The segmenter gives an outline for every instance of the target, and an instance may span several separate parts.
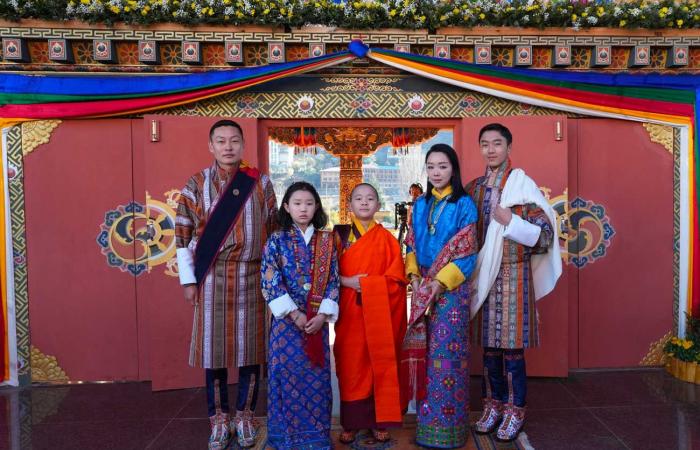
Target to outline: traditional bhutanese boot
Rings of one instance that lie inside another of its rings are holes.
[[[483,410],[482,415],[478,421],[475,424],[474,428],[476,433],[481,434],[491,434],[499,425],[503,417],[503,404],[501,401],[489,398],[483,399]]]
[[[237,436],[238,443],[240,447],[245,448],[251,447],[255,445],[256,431],[252,421],[253,416],[252,411],[237,411],[233,421]]]
[[[505,411],[503,420],[496,433],[496,440],[503,442],[509,442],[515,440],[518,436],[522,429],[525,421],[525,407],[518,407],[512,404],[507,404],[505,407]]]
[[[504,374],[503,349],[486,348],[483,355],[484,373],[482,384],[483,408],[482,417],[475,423],[474,428],[475,432],[479,434],[489,434],[493,432],[501,422],[503,415],[503,404],[506,396]]]
[[[504,410],[504,417],[502,422],[497,431],[496,439],[500,441],[510,441],[515,440],[523,427],[525,420],[526,378],[526,369],[523,349],[510,349],[504,351],[504,366],[507,380],[508,400]]]
[[[211,432],[208,445],[208,450],[223,450],[230,444],[231,436],[229,426],[229,414],[219,412],[215,415],[210,417]]]

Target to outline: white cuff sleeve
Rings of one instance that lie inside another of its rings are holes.
[[[529,222],[516,215],[512,215],[510,223],[505,228],[503,236],[525,246],[532,247],[536,244],[539,238],[541,231],[540,227]]]
[[[327,315],[327,322],[332,323],[336,322],[338,318],[339,308],[337,303],[327,298],[322,300],[318,313],[320,314],[322,313]]]
[[[196,284],[196,279],[194,269],[194,263],[193,252],[188,248],[178,248],[176,251],[179,277],[181,285],[192,284]]]
[[[292,299],[286,292],[285,294],[269,302],[268,306],[275,318],[280,319],[284,318],[287,315],[298,308]]]

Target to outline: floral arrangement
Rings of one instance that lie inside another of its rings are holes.
[[[700,28],[700,0],[668,0],[656,1],[642,0],[620,1],[556,0],[314,0],[0,0],[0,15],[11,20],[31,18],[54,20],[66,20],[70,19],[111,24],[117,22],[146,24],[170,22],[189,24],[247,25],[252,24],[291,27],[313,24],[358,29],[396,28],[433,30],[445,26],[474,27],[478,26],[543,27],[571,27],[576,28],[603,27],[656,29],[673,28],[679,29]]]
[[[664,345],[664,351],[669,359],[667,369],[672,375],[685,381],[700,384],[700,319],[687,315],[686,338],[682,339],[677,337],[673,337]]]
[[[690,362],[700,362],[700,346],[695,344],[691,339],[681,339],[676,337],[672,337],[665,346],[665,351],[669,357],[674,357],[681,361]]]

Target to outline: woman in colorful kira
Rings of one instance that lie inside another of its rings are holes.
[[[273,315],[269,340],[268,365],[268,447],[278,450],[314,450],[331,448],[330,432],[332,399],[330,372],[330,355],[328,322],[336,322],[338,315],[339,282],[337,254],[337,244],[331,231],[323,231],[328,219],[322,208],[320,197],[312,185],[305,182],[296,182],[287,189],[279,213],[280,230],[271,235],[264,248],[261,266],[263,295]]]
[[[466,443],[468,432],[469,390],[468,348],[470,299],[468,282],[475,265],[477,252],[476,235],[477,212],[474,204],[462,187],[459,164],[455,150],[447,144],[437,144],[431,147],[426,157],[426,168],[428,179],[426,193],[415,201],[413,212],[413,225],[407,237],[406,273],[411,282],[413,293],[410,318],[402,356],[402,364],[408,364],[409,386],[416,401],[417,415],[417,443],[422,446],[437,448],[458,448]]]

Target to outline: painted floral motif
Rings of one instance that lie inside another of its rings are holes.
[[[528,115],[532,113],[532,106],[528,104],[522,103],[520,103],[519,106],[520,110],[520,114],[524,115]]]
[[[255,112],[259,105],[258,101],[253,97],[248,95],[245,95],[239,99],[236,103],[237,107],[247,114],[251,114]]]
[[[222,66],[226,65],[225,54],[225,50],[224,45],[220,44],[213,44],[208,43],[202,44],[203,58],[203,63],[208,66]]]
[[[181,43],[173,43],[171,44],[164,44],[160,46],[161,61],[163,65],[178,65],[182,64],[181,51]]]
[[[473,48],[452,46],[451,49],[451,59],[459,61],[468,62],[473,62]]]
[[[481,106],[481,102],[477,98],[472,95],[467,95],[459,102],[459,106],[463,108],[467,112],[473,112]]]
[[[50,63],[49,56],[48,42],[44,41],[38,41],[34,42],[29,42],[29,52],[31,59],[33,63],[45,64]]]
[[[309,50],[308,45],[302,45],[304,44],[299,45],[293,44],[295,45],[287,45],[286,51],[286,55],[287,61],[296,61],[309,58]]]
[[[245,44],[244,47],[244,61],[246,66],[254,66],[263,65],[267,64],[268,58],[268,48],[267,44]]]
[[[408,100],[407,105],[411,114],[418,114],[422,113],[423,109],[424,109],[426,104],[424,100],[421,96],[416,94]]]
[[[513,67],[513,49],[509,48],[498,47],[494,47],[492,50],[492,64],[496,66],[503,67]]]
[[[79,64],[93,64],[96,62],[93,58],[93,42],[85,41],[74,42],[72,46],[75,62]]]
[[[117,50],[118,60],[119,64],[124,65],[139,65],[138,55],[139,56],[138,50],[138,46],[136,42],[120,42],[116,44]]]
[[[300,113],[305,115],[310,113],[314,106],[314,102],[313,98],[307,95],[303,95],[305,96],[301,96],[297,102],[297,107]]]
[[[666,65],[668,53],[667,49],[663,48],[652,48],[650,56],[650,66],[653,68],[666,68]]]
[[[591,59],[592,52],[590,48],[580,47],[573,47],[572,49],[571,66],[574,68],[589,68]]]
[[[689,67],[692,68],[700,68],[700,48],[695,47],[697,48],[691,48],[689,52]]]
[[[352,108],[359,114],[363,114],[372,108],[372,102],[364,95],[359,95],[351,102],[350,107]]]
[[[533,47],[533,62],[532,66],[535,68],[551,68],[552,48],[537,47]]]
[[[613,47],[612,50],[611,65],[609,66],[613,69],[618,69],[627,68],[629,58],[631,49],[624,47]]]
[[[434,48],[433,46],[419,45],[413,45],[411,48],[411,52],[415,54],[417,54],[425,56],[433,56]]]

